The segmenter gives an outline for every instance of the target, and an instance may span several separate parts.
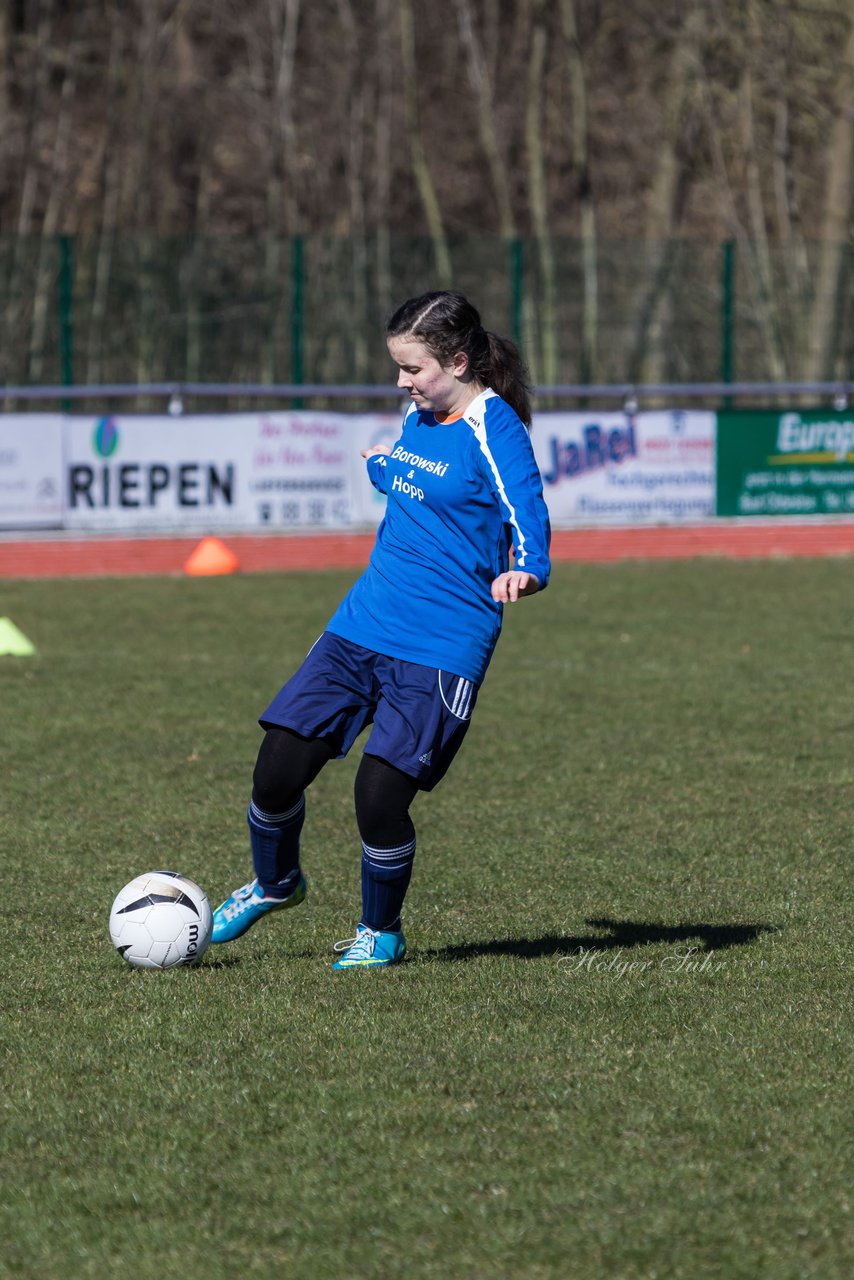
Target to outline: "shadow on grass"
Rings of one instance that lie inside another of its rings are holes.
[[[483,955],[506,955],[532,959],[553,956],[571,955],[589,951],[605,952],[659,943],[677,944],[699,942],[701,951],[710,952],[750,944],[763,933],[778,931],[776,926],[762,923],[740,924],[720,924],[690,923],[673,926],[646,922],[588,919],[584,922],[592,928],[609,931],[608,936],[594,935],[547,935],[537,938],[510,938],[468,943],[433,949],[422,954],[445,961],[460,961]]]

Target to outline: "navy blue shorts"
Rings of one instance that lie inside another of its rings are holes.
[[[329,632],[323,632],[300,667],[258,719],[264,728],[284,727],[310,739],[321,738],[332,743],[339,758],[346,755],[361,731],[371,723],[373,727],[364,749],[417,780],[420,789],[430,791],[444,775],[466,735],[479,690],[473,682],[441,670],[375,653]]]

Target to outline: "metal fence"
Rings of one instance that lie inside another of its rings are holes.
[[[261,384],[165,382],[148,384],[7,386],[0,391],[0,403],[10,404],[30,401],[35,406],[60,404],[70,413],[92,407],[101,411],[112,402],[127,404],[133,400],[178,417],[193,408],[211,409],[211,401],[257,407],[264,402],[280,407],[283,401],[300,408],[332,403],[340,410],[366,402],[375,406],[379,400],[398,405],[402,393],[392,384]],[[599,404],[621,407],[632,414],[640,409],[664,405],[678,408],[684,402],[725,408],[735,403],[756,406],[798,405],[827,405],[840,412],[854,405],[854,381],[835,382],[630,384],[559,384],[537,388],[534,405],[546,402],[566,407]]]
[[[194,395],[225,394],[232,408],[235,396],[317,396],[335,386],[357,389],[365,399],[387,383],[391,369],[382,339],[385,317],[402,298],[438,285],[434,246],[430,240],[388,236],[340,237],[170,238],[105,232],[96,237],[0,238],[0,369],[7,402],[42,387],[117,389],[180,384]],[[474,299],[489,327],[512,336],[522,348],[542,400],[548,394],[591,396],[599,388],[715,385],[780,384],[848,385],[854,376],[854,249],[850,246],[778,245],[762,250],[750,243],[598,241],[594,252],[579,240],[541,240],[466,236],[450,241],[452,284]]]

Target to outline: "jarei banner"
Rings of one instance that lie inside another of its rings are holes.
[[[534,416],[532,439],[553,524],[558,527],[581,526],[668,524],[699,522],[709,519],[714,513],[715,471],[714,463],[716,414],[709,411],[669,411],[581,413],[545,413]]]

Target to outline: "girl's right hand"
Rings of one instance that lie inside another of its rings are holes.
[[[382,444],[379,444],[360,450],[361,456],[366,459],[379,454],[390,455],[391,451],[390,445]]]

